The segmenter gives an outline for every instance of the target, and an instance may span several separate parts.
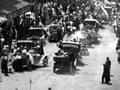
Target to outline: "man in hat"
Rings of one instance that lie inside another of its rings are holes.
[[[106,61],[104,65],[103,63],[104,66],[102,78],[102,82],[103,84],[105,79],[105,83],[108,84],[109,84],[110,80],[110,74],[111,62],[108,56],[106,59]]]
[[[110,72],[111,65],[111,62],[108,56],[106,59],[106,64],[108,67]]]
[[[102,83],[104,83],[109,84],[110,78],[109,71],[109,67],[105,64],[103,64],[104,67],[102,77]]]

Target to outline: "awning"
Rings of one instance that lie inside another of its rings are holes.
[[[1,3],[0,4],[0,16],[5,16],[7,18],[13,18],[22,14],[30,10],[30,4],[24,1],[20,0],[7,0]]]
[[[7,20],[8,19],[4,17],[0,17],[0,25],[6,22]]]

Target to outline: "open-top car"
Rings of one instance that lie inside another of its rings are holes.
[[[76,67],[76,63],[79,57],[81,44],[77,42],[71,41],[67,40],[69,41],[64,41],[63,40],[62,45],[61,49],[63,50],[59,50],[59,51],[55,53],[54,59],[53,57],[55,64],[54,62],[53,71],[54,72],[56,73],[56,69],[68,69],[72,74],[73,71]]]
[[[91,37],[91,41],[97,41],[99,36],[98,33],[100,25],[101,25],[97,19],[90,18],[86,18],[83,23],[83,27],[85,31],[86,30],[88,34],[88,36],[90,36],[89,40]]]
[[[63,33],[62,26],[58,24],[53,24],[49,26],[49,31],[48,29],[49,35],[49,41],[60,41],[63,37]]]
[[[12,60],[13,58],[13,66],[15,70],[18,70],[23,69],[21,68],[25,66],[29,69],[27,70],[31,70],[33,65],[38,65],[43,64],[43,66],[47,66],[48,62],[48,57],[47,56],[43,54],[42,56],[41,51],[42,50],[40,45],[38,43],[37,45],[31,40],[18,40],[16,43],[17,48],[16,51],[15,50]]]
[[[95,31],[98,32],[98,28],[100,27],[100,24],[98,20],[96,19],[90,18],[86,18],[83,23],[85,28],[93,29],[93,27]]]

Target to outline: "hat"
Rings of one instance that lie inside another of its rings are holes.
[[[105,58],[108,60],[109,60],[109,57]]]

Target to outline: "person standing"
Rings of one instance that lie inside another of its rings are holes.
[[[106,59],[106,65],[108,66],[109,72],[111,67],[111,62],[108,56]]]
[[[118,56],[117,60],[120,64],[120,49],[118,49],[117,52]]]
[[[109,83],[110,81],[110,74],[111,62],[108,56],[106,59],[106,61],[104,65],[103,73],[102,78],[102,83],[104,83],[104,79],[106,84],[111,84]]]
[[[106,64],[103,64],[104,67],[102,77],[102,83],[104,83],[108,84],[110,80],[109,76],[109,72],[108,68]]]
[[[40,40],[38,47],[40,47],[39,50],[40,55],[44,55],[44,48],[43,44],[43,40],[44,39]]]
[[[116,50],[117,52],[120,48],[120,38],[119,38],[117,43]]]
[[[5,54],[1,57],[2,61],[1,66],[2,74],[3,72],[5,76],[8,76],[8,63],[7,56]]]
[[[108,70],[108,76],[106,77],[107,79],[107,83],[111,82],[110,81],[110,74],[111,62],[108,56],[106,59],[106,63]]]

